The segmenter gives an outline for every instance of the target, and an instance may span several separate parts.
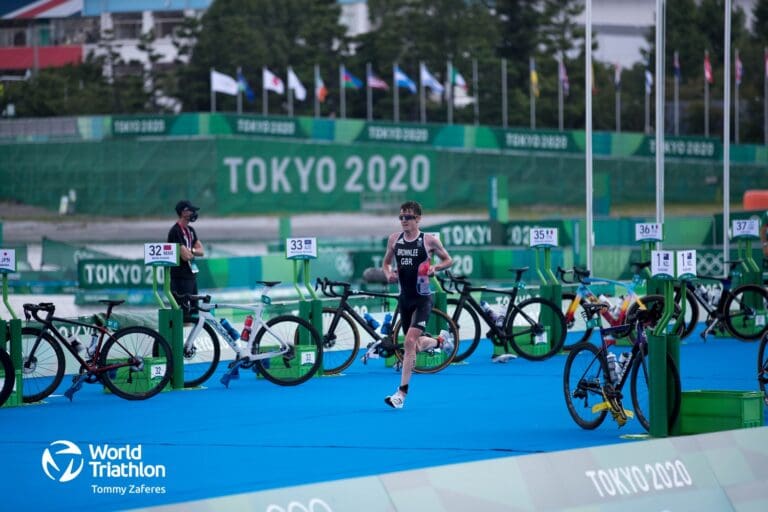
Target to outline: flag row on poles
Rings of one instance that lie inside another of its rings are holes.
[[[293,97],[300,101],[306,100],[307,92],[301,80],[289,66],[287,70],[285,81],[278,75],[265,67],[262,70],[262,79],[263,89],[283,96],[289,90],[293,93]],[[212,69],[210,73],[210,82],[211,92],[216,92],[234,96],[243,93],[248,101],[255,101],[255,95],[244,75],[238,70],[236,78]],[[342,65],[340,69],[340,80],[343,88],[358,90],[366,86],[372,89],[389,91],[390,87],[386,80],[372,72],[368,72],[364,82]],[[419,71],[419,78],[422,85],[438,95],[444,93],[445,87],[428,69],[425,65],[421,63]],[[417,94],[417,84],[402,69],[395,65],[393,69],[393,81],[396,88],[408,90],[412,94]],[[314,87],[315,96],[321,103],[325,101],[328,95],[328,89],[320,75],[316,73],[314,80]],[[451,84],[465,92],[469,91],[466,81],[457,68],[452,68]]]

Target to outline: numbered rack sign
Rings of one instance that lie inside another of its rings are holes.
[[[652,277],[659,279],[673,279],[676,277],[675,268],[675,258],[674,251],[659,251],[655,250],[651,252],[651,271]]]
[[[661,224],[657,223],[637,223],[635,226],[635,240],[638,242],[655,242],[662,241],[662,233]]]
[[[16,270],[16,262],[15,249],[0,249],[0,273],[14,273]]]
[[[286,258],[296,260],[313,259],[317,258],[317,247],[316,238],[312,237],[305,237],[301,238],[290,238],[286,239]]]
[[[179,244],[162,242],[164,243],[144,243],[144,261],[146,265],[161,266],[178,266],[180,262]]]
[[[532,227],[529,232],[530,247],[558,247],[558,228]]]
[[[759,239],[759,223],[758,219],[753,218],[749,219],[732,220],[732,238]]]
[[[676,252],[676,277],[680,279],[690,279],[696,277],[697,269],[697,256],[695,250],[682,250]]]

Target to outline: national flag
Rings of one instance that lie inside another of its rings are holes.
[[[536,70],[535,63],[534,59],[530,59],[530,85],[531,91],[535,97],[539,97],[540,93],[538,75]]]
[[[397,66],[395,66],[394,75],[395,83],[397,87],[407,89],[414,94],[418,91],[415,83]]]
[[[367,84],[369,88],[376,89],[389,90],[388,84],[382,79],[377,76],[372,72],[367,75]]]
[[[458,71],[455,67],[452,67],[452,77],[451,81],[452,85],[459,87],[466,92],[468,91],[468,87],[466,82],[464,78]]]
[[[318,72],[315,79],[315,95],[320,103],[324,102],[328,94],[328,90]]]
[[[712,69],[708,52],[705,52],[704,65],[704,75],[706,83],[713,83],[713,78]]]
[[[428,87],[434,92],[438,94],[442,94],[444,92],[444,88],[440,82],[430,73],[425,65],[422,62],[420,65],[420,80],[423,87]]]
[[[255,99],[255,94],[245,78],[241,71],[238,71],[237,74],[238,90],[245,93],[246,98],[249,102],[253,102]]]
[[[210,74],[211,92],[219,92],[230,95],[237,96],[239,88],[238,83],[234,78],[228,75],[212,70],[211,69]]]
[[[274,74],[269,70],[265,66],[263,69],[263,88],[266,90],[270,90],[277,93],[281,95],[285,93],[285,87],[284,83],[281,78]]]
[[[361,81],[356,77],[346,70],[346,67],[342,66],[342,84],[344,88],[360,89],[363,85]]]
[[[306,90],[296,74],[294,72],[289,66],[287,76],[288,88],[293,91],[293,94],[296,99],[300,101],[304,101],[307,95]]]
[[[676,51],[673,56],[673,70],[674,76],[676,80],[680,81],[681,77],[681,70],[679,61],[678,52]]]
[[[735,61],[735,78],[736,84],[737,86],[741,84],[743,76],[743,67],[742,62],[738,54],[737,55]]]
[[[645,71],[645,91],[646,95],[650,95],[652,91],[653,83],[653,75],[648,68]]]
[[[621,78],[622,68],[620,63],[616,62],[614,65],[614,84],[616,89],[619,90],[621,87]]]
[[[563,60],[564,59],[560,59],[559,64],[559,78],[562,85],[562,89],[565,96],[569,96],[569,80],[565,64]]]

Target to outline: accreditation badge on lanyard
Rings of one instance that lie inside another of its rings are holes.
[[[191,231],[185,226],[181,226],[185,245],[191,252],[193,244],[193,240],[191,235]],[[190,260],[187,262],[189,265],[192,273],[195,274],[199,272],[199,269],[194,260]]]

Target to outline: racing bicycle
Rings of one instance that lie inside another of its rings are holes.
[[[458,362],[468,358],[476,349],[481,338],[481,319],[490,327],[486,335],[494,345],[504,347],[504,353],[509,352],[509,348],[527,360],[538,361],[548,359],[561,350],[566,336],[565,318],[559,307],[550,300],[538,297],[533,297],[517,302],[519,291],[525,287],[522,277],[529,267],[508,269],[516,274],[513,287],[509,289],[499,289],[482,286],[473,286],[465,276],[456,276],[446,269],[445,276],[437,278],[446,293],[458,292],[459,298],[447,298],[448,312],[459,330],[458,352],[454,360]],[[493,317],[472,294],[476,292],[498,295],[507,304],[506,311],[498,317]]]
[[[598,318],[608,306],[604,303],[584,302],[583,307],[584,319],[590,327],[599,329],[601,341],[600,347],[584,340],[572,347],[566,360],[563,381],[565,401],[570,415],[581,428],[589,430],[597,428],[604,420],[609,412],[620,427],[634,416],[646,430],[650,430],[650,414],[649,387],[650,375],[646,329],[658,322],[662,315],[663,304],[655,303],[648,309],[639,311],[632,319],[632,323],[627,325],[603,327]],[[666,370],[671,389],[668,395],[670,403],[669,426],[673,424],[679,413],[681,397],[681,384],[678,370],[671,356],[667,353]],[[609,352],[610,340],[626,329],[633,329],[631,351],[619,358]],[[634,412],[624,409],[622,392],[628,380]]]
[[[361,361],[365,363],[372,358],[396,356],[398,362],[402,363],[404,356],[404,335],[399,317],[399,308],[396,307],[391,320],[391,332],[379,332],[349,304],[350,298],[363,296],[396,299],[399,295],[382,292],[353,290],[349,282],[332,281],[324,278],[317,280],[317,287],[328,297],[341,299],[336,307],[326,307],[322,310],[323,328],[324,374],[338,374],[351,365],[359,352],[361,339],[360,327],[373,341],[368,344]],[[418,373],[436,373],[453,363],[457,351],[458,343],[454,343],[453,349],[449,352],[436,348],[417,353],[416,361],[413,370]],[[458,330],[447,313],[433,307],[429,321],[435,331],[446,330],[452,334],[454,340],[458,340]]]
[[[13,391],[16,376],[10,355],[4,348],[0,346],[0,406],[2,406],[8,399]]]
[[[758,382],[760,389],[763,391],[765,404],[768,405],[768,333],[762,337],[759,348],[757,364],[758,363]]]
[[[55,305],[51,303],[23,304],[23,311],[28,323],[32,318],[40,324],[28,324],[22,328],[22,398],[25,403],[38,402],[52,394],[64,379],[66,363],[62,346],[73,356],[79,368],[70,388],[63,394],[71,400],[84,383],[101,383],[115,395],[128,400],[142,400],[152,397],[164,389],[169,382],[173,373],[173,363],[170,344],[155,330],[141,326],[131,326],[112,331],[107,327],[114,307],[123,303],[123,300],[101,300],[107,307],[103,322],[97,318],[91,323],[54,316]],[[91,336],[90,346],[85,347],[74,334],[66,338],[53,323],[70,327],[73,332],[78,328],[84,328]]]
[[[221,358],[223,339],[235,357],[220,380],[227,387],[231,380],[239,378],[239,369],[251,369],[272,383],[284,386],[293,386],[305,382],[315,375],[321,366],[323,357],[321,341],[316,329],[306,319],[293,315],[281,315],[267,320],[263,319],[264,307],[271,304],[270,291],[280,281],[256,281],[263,286],[260,303],[251,304],[231,304],[211,302],[211,295],[186,295],[179,298],[184,303],[194,301],[198,303],[199,313],[197,321],[191,328],[185,328],[185,339],[183,349],[184,387],[198,387],[208,380],[215,371]],[[232,333],[214,317],[214,311],[219,308],[223,308],[249,312],[243,334]]]

